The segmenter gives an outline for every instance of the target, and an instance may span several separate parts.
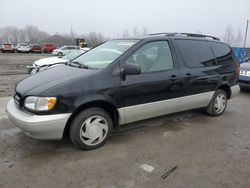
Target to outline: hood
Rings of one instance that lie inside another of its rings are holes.
[[[34,63],[36,66],[49,65],[62,62],[67,62],[67,60],[65,59],[60,58],[56,57],[50,57],[46,58],[40,59],[34,62]]]
[[[61,83],[71,82],[80,78],[87,77],[93,74],[93,72],[96,72],[96,70],[86,69],[82,69],[65,65],[59,65],[50,69],[40,72],[21,81],[17,84],[16,88],[16,92],[20,93],[22,96],[33,95],[38,95],[47,90],[58,85],[63,84]]]
[[[248,62],[240,64],[240,70],[246,70],[250,71],[250,62]]]

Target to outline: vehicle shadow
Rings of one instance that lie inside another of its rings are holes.
[[[153,131],[166,132],[177,132],[182,130],[185,126],[190,125],[195,118],[199,118],[204,116],[208,117],[204,112],[203,110],[197,109],[195,110],[191,110],[183,112],[173,113],[175,114],[166,115],[149,119],[136,122],[124,125],[122,125],[117,129],[114,130],[109,141],[113,143],[121,143],[126,142],[127,139],[132,139],[128,137],[137,137],[132,135],[136,134],[140,134],[142,132],[149,132]],[[203,121],[209,121],[204,119],[206,118],[202,118],[200,118],[205,120]]]

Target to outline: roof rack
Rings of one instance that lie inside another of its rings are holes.
[[[205,38],[203,39],[209,38],[215,40],[220,40],[219,38],[212,36],[200,34],[190,33],[176,33],[178,32],[170,33],[166,33],[162,32],[164,33],[157,33],[149,34],[153,36],[155,35],[159,35],[174,36],[181,36],[194,37]]]

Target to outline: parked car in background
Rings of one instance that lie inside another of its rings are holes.
[[[250,86],[250,58],[246,58],[244,61],[244,63],[240,64],[240,72],[238,81],[241,88],[242,89],[248,88],[249,90]]]
[[[30,47],[30,52],[35,53],[42,53],[42,49],[41,45],[37,44],[31,44]]]
[[[16,47],[16,52],[21,53],[28,53],[30,50],[30,48],[28,44],[24,43],[18,43]]]
[[[2,49],[1,48],[3,54],[5,52],[10,52],[14,53],[15,52],[15,48],[13,44],[11,43],[3,43],[1,47]]]
[[[179,33],[162,33],[141,37],[127,38],[108,41],[94,48],[78,57],[69,63],[62,64],[24,79],[16,85],[14,97],[10,100],[7,106],[7,112],[13,123],[29,136],[39,139],[61,139],[68,135],[75,146],[80,149],[85,150],[94,149],[102,146],[107,140],[113,129],[119,129],[120,125],[126,124],[159,116],[197,108],[204,109],[206,113],[212,116],[222,115],[226,108],[228,100],[239,94],[238,80],[239,64],[230,46],[220,41],[215,37],[197,34]]]
[[[67,55],[64,56],[54,57],[43,58],[36,61],[31,66],[27,66],[27,69],[28,73],[33,74],[34,74],[41,71],[45,70],[52,66],[57,64],[60,63],[70,62],[71,61],[77,57],[78,57],[90,49],[86,48],[80,48],[82,49],[78,50],[72,52]]]
[[[55,55],[61,56],[66,55],[72,52],[80,49],[80,47],[78,46],[63,46],[57,49],[53,50],[52,54]]]
[[[54,44],[44,44],[42,47],[42,51],[45,53],[52,53],[53,50],[57,48],[56,47]]]

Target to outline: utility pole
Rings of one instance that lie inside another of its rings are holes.
[[[70,36],[73,37],[74,37],[73,26],[72,27],[73,24],[71,20],[70,25]]]
[[[245,50],[246,46],[246,41],[247,37],[248,29],[249,20],[247,20],[246,29],[244,41],[244,46],[243,46]]]

